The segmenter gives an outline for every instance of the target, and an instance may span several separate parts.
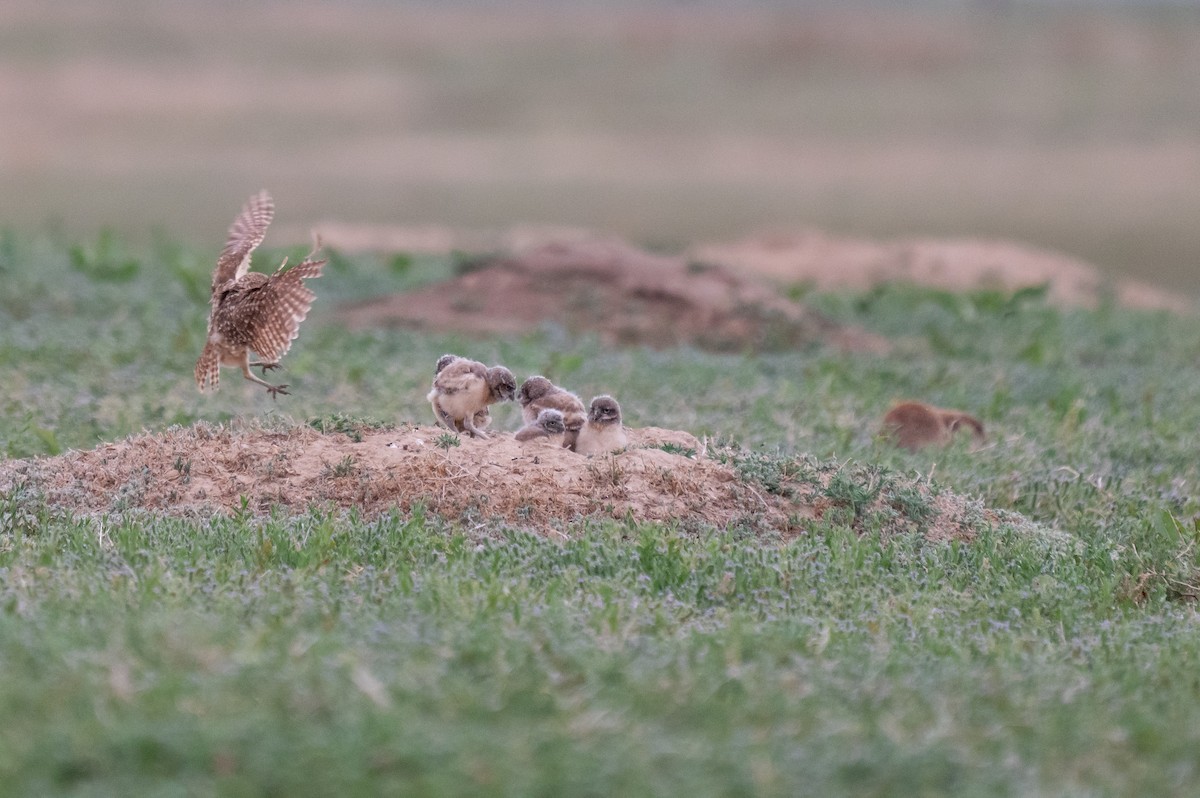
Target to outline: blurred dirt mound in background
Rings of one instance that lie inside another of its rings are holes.
[[[653,254],[614,240],[583,239],[535,242],[510,254],[481,258],[465,265],[459,277],[418,290],[344,306],[338,316],[352,328],[392,325],[475,334],[520,334],[549,321],[575,333],[594,332],[608,344],[665,347],[692,345],[716,351],[772,350],[824,343],[849,351],[888,351],[887,341],[863,330],[834,322],[783,296],[769,281],[745,276],[721,265],[696,263],[681,256]],[[336,236],[326,239],[332,247],[340,246]]]
[[[783,282],[808,284],[820,290],[846,289],[861,290],[886,282],[908,282],[956,291],[989,288],[1011,291],[1030,286],[1048,285],[1047,299],[1058,304],[1094,307],[1107,296],[1128,307],[1189,312],[1194,305],[1180,296],[1132,279],[1108,280],[1093,266],[1069,255],[1002,240],[956,239],[904,239],[880,241],[842,237],[812,231],[800,233],[764,233],[733,242],[695,245],[688,253],[693,262],[719,263],[740,273],[755,273]]]
[[[37,497],[53,510],[77,516],[124,517],[146,515],[201,518],[246,512],[259,517],[275,512],[298,515],[313,507],[355,511],[368,520],[395,509],[407,513],[419,505],[434,514],[469,525],[501,519],[511,525],[547,534],[563,534],[567,524],[584,517],[742,528],[791,536],[803,533],[810,522],[834,511],[864,534],[872,517],[872,529],[889,534],[919,530],[931,540],[972,539],[980,526],[1000,519],[970,500],[944,491],[932,495],[927,484],[904,484],[908,503],[922,496],[929,506],[918,520],[907,516],[903,505],[880,495],[861,513],[847,514],[845,501],[826,489],[844,466],[795,461],[785,468],[772,488],[754,484],[688,432],[651,428],[629,428],[630,447],[611,455],[584,457],[544,441],[521,444],[509,432],[484,440],[462,438],[458,445],[441,446],[444,429],[406,424],[390,429],[344,425],[323,433],[312,426],[214,425],[199,423],[45,458],[0,461],[0,495],[7,495],[15,514],[22,497]]]

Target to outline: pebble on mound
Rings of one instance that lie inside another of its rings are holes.
[[[610,345],[693,346],[720,351],[783,349],[824,342],[849,351],[888,351],[886,339],[833,321],[783,296],[769,281],[746,277],[720,266],[689,261],[683,257],[649,253],[617,240],[587,240],[539,243],[515,254],[481,259],[456,278],[417,290],[344,306],[339,313],[341,321],[354,328],[390,325],[482,335],[525,333],[548,321],[576,333],[593,332]]]
[[[983,508],[979,503],[898,474],[857,474],[853,465],[821,462],[802,456],[789,460],[769,487],[746,477],[727,457],[755,457],[739,450],[709,451],[689,433],[655,428],[628,428],[629,448],[612,454],[585,457],[544,441],[522,444],[510,433],[443,446],[448,433],[436,427],[404,425],[391,429],[362,428],[324,433],[310,426],[213,425],[198,423],[52,457],[0,462],[0,495],[21,488],[24,495],[41,497],[49,509],[78,516],[160,515],[204,518],[238,512],[300,514],[313,507],[353,510],[368,518],[421,506],[440,517],[472,524],[500,519],[515,527],[564,535],[572,521],[586,517],[742,528],[789,537],[801,535],[821,518],[865,532],[869,527],[885,534],[919,532],[931,540],[972,539],[979,528],[1005,524],[1040,535],[1044,533],[1021,517]],[[863,506],[847,506],[831,483],[836,479],[874,485],[875,499]],[[916,517],[907,510],[920,498],[921,511]]]

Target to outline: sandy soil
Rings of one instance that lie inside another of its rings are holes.
[[[350,327],[389,325],[480,334],[519,334],[549,320],[573,332],[595,332],[608,344],[668,347],[687,344],[715,350],[736,351],[789,348],[823,342],[848,351],[888,351],[887,340],[860,329],[836,323],[796,302],[785,299],[771,283],[718,265],[697,263],[680,256],[652,254],[619,241],[596,239],[556,240],[533,244],[512,254],[479,260],[458,278],[415,291],[378,298],[343,308],[339,319]]]
[[[809,284],[821,290],[866,289],[880,283],[902,281],[959,291],[981,288],[994,288],[1010,291],[1025,287],[1046,285],[1048,299],[1059,304],[1093,306],[1109,295],[1124,306],[1185,312],[1194,309],[1194,301],[1134,279],[1106,280],[1094,266],[1072,256],[1005,240],[911,238],[891,240],[874,240],[832,236],[815,230],[801,233],[781,232],[755,235],[738,241],[701,244],[688,250],[694,260],[723,264],[735,270],[767,276],[780,281]]]
[[[341,308],[338,319],[352,328],[389,325],[481,335],[522,333],[548,321],[575,333],[594,333],[610,345],[693,346],[722,351],[787,349],[822,342],[844,351],[887,353],[888,341],[861,328],[838,324],[783,296],[785,286],[801,285],[823,290],[864,290],[883,283],[906,282],[957,291],[987,288],[1009,291],[1045,285],[1047,300],[1061,305],[1094,307],[1108,298],[1128,307],[1194,312],[1193,300],[1132,279],[1110,280],[1092,265],[1068,255],[1003,240],[953,239],[866,240],[834,236],[818,232],[761,234],[730,242],[701,243],[678,255],[656,254],[581,230],[517,228],[500,235],[458,233],[448,228],[378,228],[332,223],[321,229],[329,246],[348,251],[498,251],[505,254],[481,258],[465,267],[462,276],[415,291],[385,296]]]
[[[215,426],[201,423],[51,457],[0,462],[0,493],[21,485],[44,496],[50,507],[83,515],[118,515],[147,512],[157,515],[199,517],[238,512],[244,507],[256,516],[275,511],[298,514],[311,507],[355,509],[368,519],[395,509],[406,512],[416,507],[468,525],[493,518],[548,535],[564,535],[567,523],[587,516],[722,527],[738,525],[766,534],[796,535],[835,506],[819,489],[835,472],[786,484],[787,498],[743,481],[732,467],[708,456],[706,444],[685,432],[653,428],[629,429],[630,447],[612,455],[585,457],[544,442],[521,444],[508,432],[486,440],[462,439],[459,446],[439,447],[442,430],[425,425],[326,433],[304,426],[270,429],[247,425]],[[929,499],[937,511],[923,526],[930,539],[971,539],[981,511],[965,498],[943,493]],[[891,507],[897,530],[909,530],[911,522]]]

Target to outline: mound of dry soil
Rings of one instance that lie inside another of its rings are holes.
[[[651,254],[618,241],[594,239],[540,243],[516,254],[482,260],[460,277],[419,290],[375,299],[342,308],[339,318],[350,327],[392,325],[475,334],[524,333],[549,320],[573,332],[596,332],[607,344],[667,347],[688,344],[718,351],[791,348],[821,341],[850,351],[887,351],[887,341],[860,329],[840,325],[782,296],[764,280],[743,277],[722,266],[696,265],[683,257]]]
[[[1107,281],[1094,266],[1071,256],[1008,241],[969,239],[905,239],[882,241],[841,237],[811,231],[797,234],[781,233],[751,236],[740,241],[699,245],[689,251],[694,260],[724,264],[741,272],[763,275],[781,281],[805,283],[824,290],[837,289],[863,290],[884,282],[904,281],[958,291],[993,287],[1007,291],[1046,284],[1048,299],[1063,305],[1094,306],[1108,293],[1124,306],[1190,312],[1192,304],[1176,295],[1132,279]]]
[[[420,504],[432,513],[468,524],[493,518],[546,534],[563,534],[569,522],[588,516],[726,527],[733,525],[790,536],[803,533],[806,524],[840,506],[823,492],[838,469],[792,475],[776,494],[743,480],[732,466],[706,456],[703,445],[688,433],[653,428],[629,429],[630,448],[615,454],[588,458],[543,442],[519,444],[509,432],[487,440],[462,439],[460,446],[439,447],[440,428],[420,426],[323,433],[305,425],[270,430],[253,426],[216,426],[200,423],[54,457],[0,462],[0,495],[20,485],[43,497],[50,508],[85,516],[121,515],[143,511],[154,515],[201,517],[249,510],[262,516],[276,509],[298,514],[312,507],[355,508],[367,519],[395,509],[405,512]],[[979,524],[999,522],[995,514],[949,492],[931,496],[922,484],[913,487],[934,509],[917,523],[883,500],[872,511],[890,519],[888,532],[921,528],[930,539],[972,539]]]
[[[349,327],[398,326],[481,335],[525,333],[548,321],[575,333],[592,332],[609,344],[668,347],[685,344],[721,351],[789,349],[821,341],[841,350],[886,353],[891,347],[885,339],[858,327],[836,323],[781,295],[779,284],[806,284],[822,290],[863,290],[882,283],[901,281],[959,291],[989,287],[1009,291],[1046,284],[1048,300],[1059,304],[1093,306],[1110,296],[1122,305],[1187,313],[1195,310],[1189,300],[1133,279],[1108,280],[1094,266],[1071,256],[1008,241],[965,239],[904,239],[885,241],[839,237],[817,232],[761,234],[733,242],[698,244],[682,255],[653,254],[612,239],[600,239],[585,230],[516,228],[502,235],[470,234],[445,228],[380,228],[329,223],[321,229],[330,246],[348,251],[370,250],[444,252],[459,248],[477,251],[490,247],[509,254],[482,259],[457,278],[414,291],[374,299],[340,308],[339,319]]]

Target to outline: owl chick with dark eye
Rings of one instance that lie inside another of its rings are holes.
[[[275,369],[298,335],[299,328],[316,296],[304,283],[305,279],[320,277],[326,260],[312,260],[320,246],[319,237],[308,257],[288,270],[286,259],[273,274],[249,271],[252,252],[261,244],[274,214],[274,204],[269,194],[263,190],[248,201],[229,229],[227,241],[212,276],[211,307],[205,345],[195,367],[194,376],[199,391],[219,388],[220,366],[239,366],[245,379],[264,386],[273,397],[288,393],[286,384],[272,385],[251,373],[250,368]],[[251,350],[261,356],[258,362],[250,362]]]
[[[440,424],[454,432],[465,431],[473,437],[489,437],[483,428],[490,422],[489,404],[513,400],[516,392],[515,378],[507,368],[500,366],[488,367],[477,361],[451,355],[443,355],[438,361],[432,387],[427,397]]]
[[[522,443],[543,440],[558,445],[565,430],[565,426],[562,413],[557,409],[547,408],[540,411],[536,419],[523,427],[516,433],[516,440]]]
[[[627,448],[628,439],[623,426],[620,406],[612,396],[602,395],[592,399],[586,420],[579,433],[575,449],[577,453],[585,455],[601,454]]]
[[[522,417],[525,424],[534,423],[543,409],[554,409],[562,414],[565,431],[562,440],[562,446],[574,451],[579,433],[586,419],[586,411],[581,399],[576,395],[557,386],[544,376],[532,376],[524,382],[517,394],[517,400],[522,408]]]

